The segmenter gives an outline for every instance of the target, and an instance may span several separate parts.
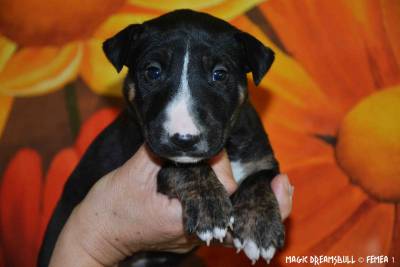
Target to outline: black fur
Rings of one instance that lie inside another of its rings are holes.
[[[258,86],[264,76],[270,68],[274,60],[274,52],[270,48],[266,47],[259,41],[255,38],[247,33],[242,32],[235,35],[235,36],[242,44],[244,48],[246,55],[247,68],[252,72],[254,83]]]
[[[128,106],[113,123],[96,138],[67,182],[47,229],[38,260],[38,267],[47,266],[60,231],[74,208],[86,195],[96,181],[128,160],[136,151],[145,142],[156,155],[167,160],[158,177],[159,190],[169,196],[179,198],[183,206],[185,230],[189,233],[199,233],[212,230],[216,227],[225,228],[230,224],[230,216],[235,216],[232,235],[241,240],[252,238],[262,248],[271,244],[279,248],[283,246],[284,232],[277,203],[269,184],[272,178],[280,172],[266,134],[256,112],[247,99],[247,88],[246,73],[251,70],[255,84],[260,82],[274,60],[273,52],[256,39],[225,22],[209,15],[188,10],[178,10],[141,24],[131,25],[104,42],[103,48],[106,55],[118,72],[125,66],[129,69],[124,88]],[[183,148],[173,144],[171,134],[162,126],[167,118],[166,108],[180,89],[184,53],[190,53],[188,72],[191,102],[189,108],[195,123],[202,130],[198,136],[198,144]],[[247,177],[231,199],[205,160],[219,153],[225,147],[231,161],[246,164],[268,158],[265,162],[246,169]],[[214,80],[212,75],[216,66],[221,66],[228,71],[224,81]],[[154,64],[162,71],[158,80],[150,80],[147,69]],[[181,156],[195,160],[190,165],[180,161]]]

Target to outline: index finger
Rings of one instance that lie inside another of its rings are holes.
[[[233,176],[233,175],[229,159],[225,150],[223,150],[216,156],[210,160],[210,165],[215,173],[218,179],[223,185],[229,194],[230,195],[234,192],[235,192],[238,186],[238,185]]]

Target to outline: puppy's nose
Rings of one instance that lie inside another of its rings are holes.
[[[183,149],[187,149],[191,148],[196,144],[198,143],[200,139],[199,135],[183,134],[176,133],[170,138],[172,143],[178,147],[179,147]]]

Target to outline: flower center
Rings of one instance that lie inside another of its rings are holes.
[[[0,14],[0,32],[15,42],[22,46],[37,45],[60,45],[70,41],[86,38],[88,38],[100,24],[111,14],[124,3],[125,0],[103,0],[105,1],[89,0],[84,1],[78,0],[55,0],[51,1],[37,0],[3,0],[1,5]]]
[[[359,185],[365,191],[374,197],[380,200],[392,202],[400,202],[400,85],[391,89],[383,90],[364,99],[349,112],[344,119],[340,128],[338,136],[338,142],[336,146],[336,154],[338,162],[341,167],[349,176],[352,182]]]

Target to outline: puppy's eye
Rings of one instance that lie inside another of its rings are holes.
[[[161,77],[161,72],[162,74],[161,66],[158,64],[151,64],[146,68],[145,72],[146,78],[149,80],[154,80],[152,81],[159,80]]]
[[[213,81],[222,81],[226,80],[228,74],[226,68],[225,68],[221,66],[218,66],[214,68],[212,76]]]

